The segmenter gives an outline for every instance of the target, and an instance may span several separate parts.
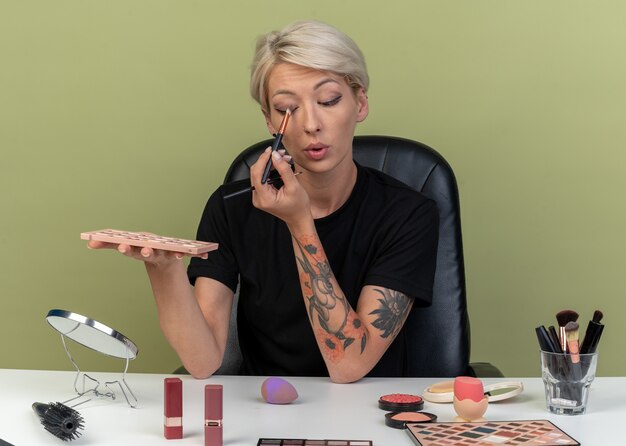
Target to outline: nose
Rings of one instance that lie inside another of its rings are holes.
[[[300,118],[302,121],[303,128],[305,133],[309,134],[313,134],[318,133],[321,129],[321,123],[318,115],[314,107],[308,107],[300,107]]]

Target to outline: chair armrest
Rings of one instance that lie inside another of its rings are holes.
[[[474,362],[470,364],[470,368],[473,372],[475,376],[480,378],[495,377],[504,377],[503,373],[495,366],[490,363],[486,362]]]

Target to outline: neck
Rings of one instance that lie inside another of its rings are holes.
[[[332,171],[318,174],[316,173],[305,172],[300,181],[309,196],[312,216],[316,219],[324,217],[329,215],[341,207],[348,199],[356,183],[357,173],[357,167],[350,158],[350,162],[345,164],[345,167],[338,167]]]

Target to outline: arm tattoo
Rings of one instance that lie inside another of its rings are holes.
[[[317,247],[313,239],[309,242],[304,237],[300,240],[294,239],[298,247],[296,258],[301,271],[300,280],[304,295],[308,304],[307,309],[312,326],[316,318],[321,328],[318,332],[318,336],[324,339],[322,353],[334,362],[342,358],[345,349],[359,339],[360,348],[362,354],[366,344],[366,332],[360,320],[355,313],[350,311],[350,306],[345,297],[336,292],[333,285],[334,276],[325,254],[321,246]]]
[[[381,337],[386,338],[391,336],[392,340],[396,336],[402,327],[411,307],[411,299],[405,294],[385,288],[379,289],[373,289],[381,294],[382,298],[378,300],[380,304],[380,308],[371,312],[370,315],[377,315],[372,325],[381,331]]]

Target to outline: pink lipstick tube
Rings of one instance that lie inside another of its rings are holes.
[[[205,385],[205,446],[222,446],[223,439],[222,424],[223,392],[223,385]]]
[[[182,404],[182,380],[179,378],[164,378],[164,437],[167,439],[179,439],[183,438],[182,414],[183,405]]]

